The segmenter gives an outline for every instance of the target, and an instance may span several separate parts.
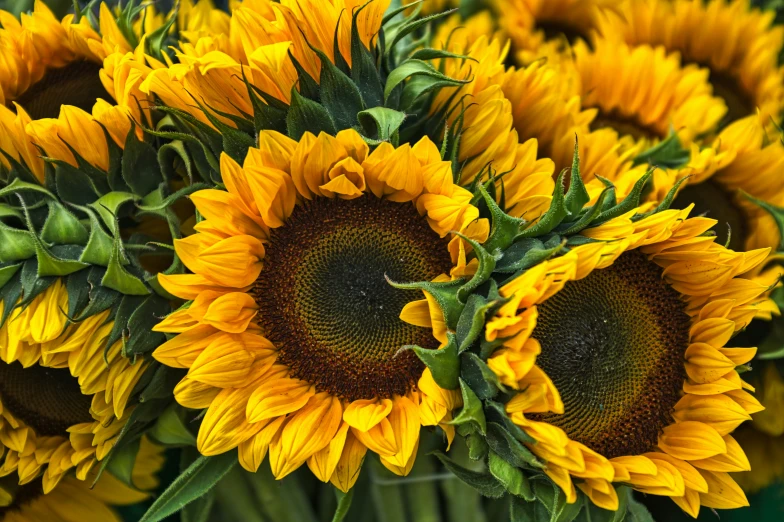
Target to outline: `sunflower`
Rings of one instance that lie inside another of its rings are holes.
[[[73,469],[77,479],[85,480],[95,463],[106,456],[130,414],[129,398],[147,364],[140,361],[134,364],[121,355],[122,341],[117,340],[107,347],[114,323],[108,310],[91,316],[80,322],[70,322],[63,311],[69,309],[69,297],[64,280],[58,279],[24,306],[14,307],[0,329],[0,456],[3,456],[0,476],[18,475],[13,479],[23,486],[40,478],[42,491],[47,494]],[[5,301],[0,304],[0,313],[14,304]]]
[[[240,464],[255,472],[268,452],[273,474],[280,479],[306,462],[316,476],[346,491],[355,483],[367,448],[377,453],[386,467],[399,474],[407,474],[413,465],[421,426],[440,426],[452,440],[451,411],[462,404],[460,391],[441,389],[413,352],[401,350],[406,344],[435,349],[447,342],[443,318],[435,332],[399,320],[399,314],[416,323],[432,323],[427,306],[409,305],[415,291],[399,290],[384,281],[450,280],[449,271],[467,272],[463,240],[447,238],[451,230],[481,240],[488,235],[487,220],[479,220],[469,192],[452,182],[451,162],[442,161],[438,148],[428,139],[396,148],[385,142],[371,152],[356,130],[345,130],[334,136],[305,134],[299,143],[271,130],[259,135],[259,148],[251,148],[242,168],[224,153],[221,158],[221,174],[228,191],[204,190],[191,196],[204,220],[195,226],[197,234],[175,242],[176,252],[193,274],[158,276],[164,289],[190,302],[158,324],[154,330],[178,334],[155,350],[154,357],[167,366],[189,369],[175,389],[175,398],[182,406],[206,410],[197,438],[198,450],[205,455],[216,455],[238,447]]]
[[[744,424],[737,432],[736,438],[748,456],[752,471],[741,472],[734,475],[736,480],[746,492],[753,493],[762,489],[776,481],[784,478],[784,384],[776,362],[765,362],[758,379],[752,379],[752,384],[756,385],[759,392],[760,401],[767,409],[752,416],[752,421]]]
[[[693,65],[682,67],[678,53],[667,54],[664,48],[645,45],[633,47],[596,37],[590,49],[585,42],[578,42],[573,46],[574,62],[580,82],[579,92],[583,107],[599,109],[591,124],[592,129],[607,127],[615,129],[622,136],[629,135],[647,147],[667,137],[672,128],[683,144],[688,145],[696,138],[713,131],[724,116],[727,110],[723,100],[712,95],[712,86],[708,81],[709,71]]]
[[[761,116],[750,116],[727,126],[705,150],[692,149],[692,159],[683,170],[663,172],[654,178],[654,197],[659,197],[671,189],[674,183],[684,177],[689,176],[681,188],[674,205],[680,209],[693,203],[698,213],[705,213],[723,223],[719,229],[719,242],[730,241],[730,248],[737,250],[750,250],[767,247],[778,248],[779,234],[774,218],[766,211],[748,199],[745,194],[777,206],[784,206],[784,186],[781,182],[780,171],[784,166],[784,144],[767,136]]]
[[[770,120],[777,121],[784,103],[784,70],[778,64],[778,57],[784,45],[784,27],[773,25],[775,12],[752,9],[748,0],[710,0],[703,2],[687,0],[627,0],[622,4],[622,16],[604,19],[600,31],[606,37],[616,37],[632,45],[662,46],[669,52],[679,51],[684,62],[697,64],[710,70],[710,80],[716,94],[724,99],[728,108],[727,122],[755,114],[758,109],[767,125]]]
[[[702,217],[687,219],[689,210],[664,210],[638,220],[635,210],[582,233],[593,241],[576,246],[566,254],[535,266],[501,287],[501,294],[511,299],[486,324],[485,339],[503,343],[487,362],[503,384],[518,391],[505,406],[511,420],[535,441],[527,446],[545,464],[544,472],[563,490],[569,503],[577,501],[576,486],[598,506],[615,511],[619,501],[613,483],[626,484],[643,493],[668,496],[695,518],[701,505],[714,508],[732,508],[747,505],[745,496],[727,472],[747,470],[750,464],[730,432],[763,408],[750,393],[735,368],[750,361],[757,349],[724,347],[731,337],[750,322],[767,287],[738,277],[765,259],[768,248],[740,254],[719,246],[707,232],[716,221]]]
[[[292,89],[298,81],[298,66],[314,82],[320,82],[321,61],[314,49],[323,52],[332,63],[343,61],[351,67],[351,32],[353,12],[363,7],[357,18],[358,35],[367,48],[380,29],[384,13],[391,0],[374,0],[367,2],[356,0],[341,0],[326,2],[319,0],[297,0],[282,3],[264,2],[242,3],[232,11],[228,38],[204,37],[181,46],[176,52],[179,63],[152,72],[142,85],[142,92],[159,97],[167,106],[183,110],[207,125],[215,126],[198,104],[206,104],[223,123],[236,126],[229,116],[244,117],[254,113],[250,94],[243,78],[251,85],[273,98],[286,103],[290,102]]]
[[[9,522],[119,522],[123,520],[112,507],[134,504],[145,500],[150,497],[150,491],[159,486],[156,475],[163,463],[163,455],[160,447],[153,444],[146,438],[142,438],[131,476],[133,488],[108,473],[104,473],[92,489],[89,482],[81,481],[69,476],[65,478],[50,492],[44,493],[40,481],[34,481],[21,486],[4,478],[0,478],[0,521]]]
[[[555,56],[564,50],[564,42],[573,43],[580,39],[589,40],[604,18],[618,13],[624,0],[495,0],[494,4],[499,14],[499,21],[502,28],[511,38],[520,63],[527,64],[543,56]]]

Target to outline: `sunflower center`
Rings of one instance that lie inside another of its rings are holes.
[[[537,362],[550,377],[562,396],[565,414],[540,414],[532,417],[561,427],[570,437],[609,458],[643,453],[656,448],[659,432],[671,422],[671,412],[679,397],[685,376],[684,355],[687,347],[690,322],[678,293],[661,279],[662,269],[637,250],[622,254],[609,268],[594,271],[584,279],[567,283],[563,289],[538,307],[539,317],[533,335],[542,344],[542,352]]]
[[[78,382],[67,369],[57,369],[34,365],[26,369],[18,362],[7,364],[0,361],[0,398],[3,406],[15,417],[34,429],[38,436],[67,436],[67,429],[76,424],[95,421],[90,413],[91,397],[81,393]]]
[[[610,128],[615,130],[621,135],[630,135],[636,140],[653,140],[663,138],[657,130],[640,122],[637,117],[630,117],[622,114],[618,111],[614,110],[607,112],[600,110],[590,125],[592,131],[604,128]]]
[[[717,72],[712,70],[710,74],[709,80],[713,87],[715,96],[722,98],[725,102],[728,110],[723,121],[725,125],[756,113],[756,104],[753,98],[750,94],[740,83],[736,77],[726,73]]]
[[[369,196],[351,200],[319,198],[297,207],[285,226],[273,230],[265,256],[263,270],[254,288],[259,306],[259,322],[264,334],[279,348],[279,360],[290,367],[293,375],[312,383],[319,389],[349,400],[369,399],[407,393],[421,376],[423,365],[411,351],[397,352],[402,346],[414,344],[427,348],[436,348],[438,344],[430,330],[405,323],[398,316],[409,301],[421,298],[421,292],[395,289],[386,282],[385,275],[396,282],[430,280],[452,268],[446,240],[439,238],[411,204],[395,203]]]
[[[538,20],[536,24],[537,28],[543,32],[547,41],[557,40],[563,38],[572,46],[579,39],[588,40],[587,35],[578,28],[558,20]]]
[[[736,203],[732,194],[726,190],[711,178],[701,183],[685,186],[678,194],[672,204],[672,208],[683,209],[694,203],[693,215],[700,215],[704,214],[708,217],[718,221],[720,225],[716,228],[717,236],[716,243],[724,245],[730,237],[729,248],[736,251],[743,251],[747,226],[745,214]]]
[[[75,61],[62,68],[49,69],[41,80],[36,83],[16,100],[33,119],[50,118],[58,118],[61,105],[71,105],[90,112],[97,99],[101,98],[111,100],[110,96],[104,88],[99,75],[101,65],[88,61]]]
[[[40,479],[36,479],[24,485],[19,485],[15,474],[4,477],[0,477],[0,490],[4,491],[10,494],[12,499],[10,504],[4,506],[0,504],[0,520],[3,520],[5,515],[20,510],[25,506],[43,495],[43,487]]]

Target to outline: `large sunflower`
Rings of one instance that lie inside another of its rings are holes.
[[[752,359],[755,348],[726,348],[728,340],[751,321],[767,287],[736,276],[762,262],[768,249],[739,254],[716,244],[714,235],[706,234],[716,221],[701,217],[687,219],[688,210],[669,210],[634,220],[635,210],[583,233],[594,241],[572,248],[567,254],[536,266],[502,287],[501,294],[511,298],[487,324],[486,339],[503,341],[503,346],[487,362],[504,384],[519,391],[505,406],[510,418],[536,442],[527,446],[543,461],[545,473],[564,490],[569,503],[577,500],[575,485],[600,507],[617,510],[618,498],[612,483],[623,483],[645,493],[668,496],[693,517],[701,507],[730,508],[746,505],[746,497],[727,472],[746,470],[749,462],[730,432],[762,408],[734,369]]]
[[[776,12],[751,9],[749,0],[709,0],[704,2],[688,0],[626,0],[622,7],[622,16],[605,19],[600,32],[607,37],[617,37],[632,45],[648,44],[654,46],[664,46],[668,52],[679,51],[685,63],[695,63],[711,70],[710,79],[716,94],[724,98],[728,107],[728,120],[732,121],[754,114],[758,109],[767,123],[771,118],[777,122],[784,103],[784,71],[778,64],[778,57],[784,43],[784,28],[772,25]]]
[[[158,485],[156,474],[163,464],[163,455],[160,447],[142,438],[131,475],[132,487],[126,484],[107,472],[103,474],[94,487],[90,488],[90,482],[82,481],[67,476],[50,492],[44,494],[40,479],[20,486],[6,478],[0,478],[0,522],[121,522],[122,518],[112,507],[134,504],[146,500]]]
[[[206,410],[197,439],[201,454],[214,455],[239,447],[240,463],[255,472],[269,450],[271,471],[280,479],[306,462],[317,477],[346,491],[354,484],[367,448],[377,453],[386,467],[399,474],[407,474],[412,467],[422,425],[441,425],[451,440],[450,412],[461,403],[460,391],[441,389],[413,352],[400,350],[408,344],[435,349],[447,341],[442,317],[435,333],[400,321],[400,314],[416,323],[431,322],[427,307],[409,304],[416,292],[395,289],[387,281],[449,280],[450,270],[467,271],[463,241],[446,237],[454,230],[483,240],[489,229],[470,202],[472,194],[452,182],[451,162],[441,160],[438,148],[426,138],[413,146],[382,144],[371,153],[358,133],[350,129],[335,136],[305,134],[299,143],[270,130],[259,134],[259,148],[251,148],[242,168],[225,154],[221,158],[221,174],[228,191],[205,190],[191,196],[204,221],[196,225],[196,235],[175,242],[176,252],[193,274],[159,276],[159,281],[171,293],[191,303],[168,316],[155,330],[178,334],[155,351],[154,358],[169,366],[188,369],[188,375],[175,387],[175,397],[182,406]]]
[[[96,462],[106,456],[129,415],[128,400],[147,364],[141,361],[133,364],[121,354],[122,341],[118,339],[106,347],[115,323],[109,319],[108,310],[78,322],[70,322],[63,311],[69,309],[67,288],[62,279],[57,280],[25,306],[13,308],[0,330],[0,453],[3,457],[0,476],[16,475],[18,483],[24,485],[40,477],[43,493],[49,493],[65,475],[75,469],[76,478],[84,480]],[[1,302],[0,312],[15,303]]]

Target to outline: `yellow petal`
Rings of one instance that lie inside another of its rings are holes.
[[[659,437],[658,447],[671,456],[685,460],[697,460],[711,457],[718,454],[726,452],[726,443],[715,429],[701,422],[687,421],[667,426]]]
[[[313,454],[307,461],[308,466],[315,476],[320,480],[325,483],[329,481],[336,470],[339,460],[342,455],[349,429],[349,424],[343,422],[337,432],[329,444],[319,451]]]
[[[351,427],[361,431],[366,432],[375,426],[388,416],[392,410],[393,405],[393,401],[389,399],[373,399],[369,400],[355,400],[348,404],[343,414],[343,420]]]
[[[343,451],[332,475],[329,480],[334,486],[344,492],[348,492],[354,485],[358,478],[367,449],[354,435],[351,429],[346,436],[346,440],[343,449]]]
[[[703,506],[716,509],[733,509],[750,505],[743,491],[731,477],[729,474],[722,472],[714,472],[703,470],[701,473],[707,482],[709,487],[708,493],[700,493],[700,501]]]
[[[688,348],[685,354],[686,364],[686,370],[689,377],[697,383],[708,383],[719,379],[727,373],[735,368],[735,364],[720,352],[708,344],[702,343],[693,343]]]

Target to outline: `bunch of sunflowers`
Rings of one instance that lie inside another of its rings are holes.
[[[210,0],[178,0],[168,7],[138,2],[58,5],[62,17],[38,0],[27,11],[0,11],[0,521],[5,522],[322,522],[537,522],[673,520],[674,514],[654,499],[668,496],[685,515],[749,506],[747,497],[784,477],[784,299],[784,146],[779,125],[784,105],[784,34],[775,2],[729,0],[232,0],[221,9]]]

